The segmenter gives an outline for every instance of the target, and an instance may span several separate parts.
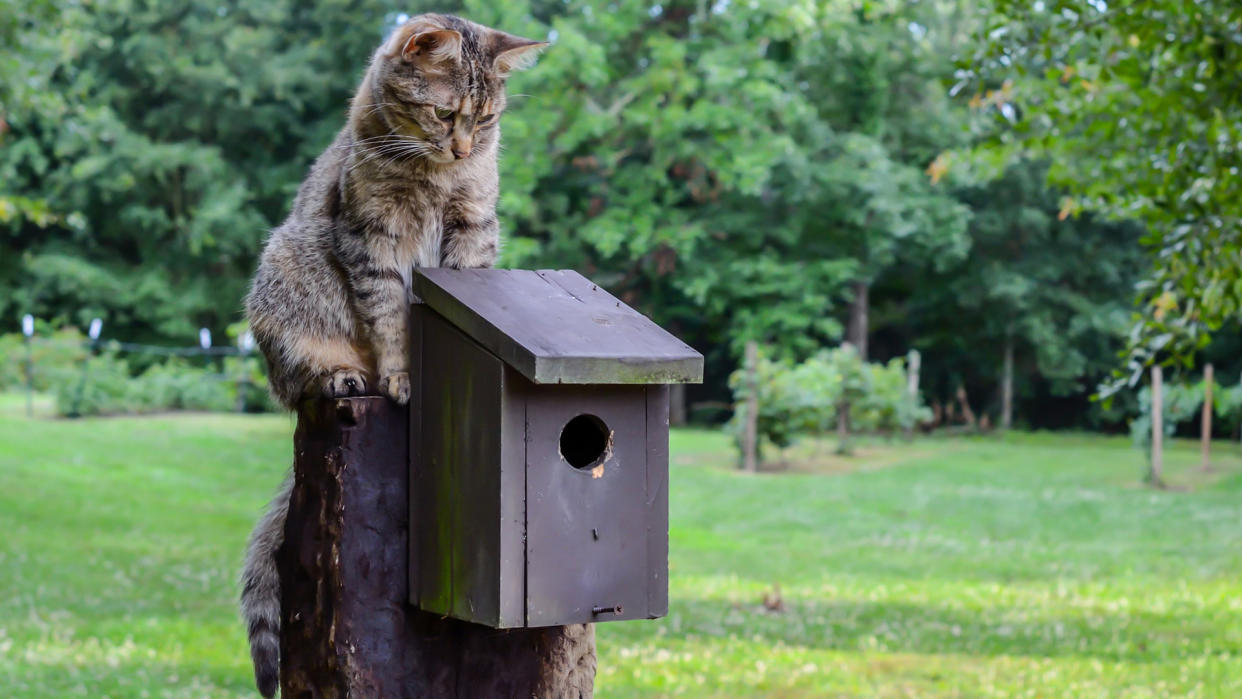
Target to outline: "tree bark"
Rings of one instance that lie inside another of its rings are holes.
[[[1001,430],[1007,430],[1012,427],[1013,380],[1014,358],[1014,345],[1012,335],[1007,334],[1005,339],[1002,376],[1001,395],[1002,404],[1001,411]]]
[[[408,604],[408,411],[381,397],[310,401],[301,408],[295,439],[295,474],[283,544],[277,555],[281,581],[281,696],[287,699],[331,697],[473,697],[486,696],[591,697],[596,666],[593,628],[588,625],[526,629],[499,630],[421,612]]]
[[[850,302],[846,341],[853,345],[857,350],[861,360],[868,361],[867,344],[869,329],[869,282],[859,280],[852,283],[853,298]]]

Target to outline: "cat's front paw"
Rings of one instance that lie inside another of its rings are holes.
[[[410,398],[411,391],[410,380],[408,372],[396,372],[382,378],[380,385],[381,392],[389,397],[399,405],[406,405]]]
[[[360,371],[349,369],[339,369],[332,372],[323,378],[322,387],[323,395],[330,398],[339,398],[364,395],[367,388],[366,379]]]

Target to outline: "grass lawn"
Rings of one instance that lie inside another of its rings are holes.
[[[1242,454],[1235,445],[1216,443],[1216,471],[1198,473],[1196,445],[1175,442],[1168,457],[1169,492],[1141,487],[1142,458],[1126,439],[1044,434],[864,445],[860,456],[842,461],[804,449],[789,472],[746,476],[735,472],[729,444],[718,432],[682,431],[672,436],[671,615],[660,621],[600,625],[599,696],[1205,696],[1242,697]],[[24,399],[0,395],[0,650],[0,695],[7,697],[252,696],[249,660],[235,606],[237,569],[246,533],[290,461],[292,418],[201,415],[72,421],[24,418]]]

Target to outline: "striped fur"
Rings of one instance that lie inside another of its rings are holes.
[[[500,134],[498,120],[505,107],[505,79],[510,71],[528,66],[542,43],[522,39],[451,16],[422,14],[409,20],[378,48],[353,100],[347,124],[313,166],[299,190],[288,218],[269,237],[246,304],[251,329],[268,362],[271,393],[290,410],[304,397],[382,394],[404,405],[409,399],[407,320],[412,270],[417,266],[490,267],[499,251],[497,158]],[[242,612],[248,627],[257,683],[264,696],[272,696],[278,680],[279,582],[273,555],[281,543],[291,484],[288,480],[251,536],[242,577]]]

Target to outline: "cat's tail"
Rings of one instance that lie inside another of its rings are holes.
[[[258,522],[249,539],[241,577],[241,612],[247,628],[257,688],[262,695],[270,699],[275,694],[279,680],[280,582],[275,557],[284,537],[284,527],[294,478],[289,474],[264,515]]]

